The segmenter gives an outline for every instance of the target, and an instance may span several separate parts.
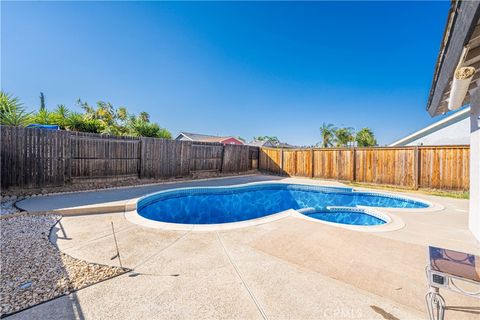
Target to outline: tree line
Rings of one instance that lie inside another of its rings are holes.
[[[334,147],[342,147],[357,146],[361,147],[378,146],[373,131],[369,128],[363,128],[357,132],[351,127],[342,127],[338,128],[329,123],[323,123],[320,128],[321,142],[319,142],[314,146],[323,148]],[[253,139],[259,141],[270,141],[274,146],[278,146],[281,143],[277,136],[258,136]]]
[[[320,146],[325,148],[337,146],[338,147],[356,146],[363,147],[377,146],[377,142],[374,135],[373,131],[369,128],[363,128],[356,132],[353,128],[349,127],[343,127],[337,128],[332,124],[328,123],[323,123],[320,128],[321,140]]]
[[[77,105],[83,112],[74,112],[64,105],[60,104],[53,110],[48,110],[45,103],[45,97],[43,93],[40,93],[40,105],[37,111],[32,112],[28,112],[18,98],[1,90],[0,93],[0,124],[14,126],[26,126],[30,124],[57,125],[62,129],[67,130],[85,132],[123,136],[136,136],[153,137],[171,139],[173,135],[166,129],[161,127],[156,123],[150,121],[150,115],[146,112],[142,112],[137,115],[129,112],[126,107],[115,107],[109,102],[100,101],[91,106],[88,102],[77,99]]]
[[[129,112],[126,107],[114,107],[110,102],[98,101],[94,106],[80,99],[77,100],[77,105],[83,112],[74,112],[61,103],[53,110],[47,110],[44,93],[40,93],[40,105],[37,111],[27,112],[19,98],[0,90],[0,124],[14,126],[26,126],[30,124],[58,125],[61,129],[75,131],[124,136],[139,136],[171,139],[172,135],[168,130],[150,121],[150,115],[146,112],[141,112],[137,115]],[[354,145],[362,147],[376,146],[377,142],[372,130],[368,128],[363,128],[357,132],[351,127],[336,127],[332,124],[323,123],[320,128],[321,140],[316,146],[326,147],[344,147]],[[280,140],[275,136],[256,136],[253,140],[270,141],[273,145],[280,146]],[[239,137],[243,141],[245,140]]]

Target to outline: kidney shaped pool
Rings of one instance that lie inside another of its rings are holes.
[[[427,208],[428,204],[418,201],[398,196],[368,192],[358,192],[350,188],[326,187],[276,183],[278,184],[260,184],[226,187],[202,187],[175,189],[164,191],[141,198],[137,204],[137,213],[147,219],[164,222],[186,224],[213,224],[235,222],[258,218],[290,209],[303,209],[310,208],[304,214],[316,219],[346,224],[367,225],[381,224],[387,222],[377,217],[372,217],[366,212],[359,210],[342,212],[338,207],[354,207],[359,206],[401,208]],[[330,211],[327,207],[337,207],[335,211]]]

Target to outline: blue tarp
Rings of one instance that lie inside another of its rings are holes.
[[[29,124],[31,125],[27,125],[26,128],[36,128],[41,129],[56,130],[60,130],[59,126],[58,125],[54,125],[36,124]]]

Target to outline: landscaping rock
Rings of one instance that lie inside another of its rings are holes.
[[[52,214],[31,216],[27,215],[0,220],[1,233],[0,244],[1,259],[0,282],[0,295],[2,299],[0,307],[0,316],[15,312],[84,287],[126,272],[124,268],[94,264],[73,258],[59,251],[49,240],[50,229],[56,224],[60,217]]]
[[[5,215],[19,212],[20,210],[17,209],[14,205],[15,202],[19,200],[16,196],[8,196],[6,197],[2,197],[2,198],[0,202],[0,215]]]

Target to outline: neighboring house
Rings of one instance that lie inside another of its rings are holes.
[[[176,140],[183,141],[188,141],[211,142],[216,142],[226,144],[243,145],[244,143],[240,140],[234,137],[230,136],[225,136],[227,137],[208,135],[200,134],[184,132],[180,132],[178,136],[174,139]]]
[[[449,116],[426,127],[403,138],[389,145],[390,146],[407,146],[430,145],[465,145],[470,143],[470,107],[467,107]]]
[[[297,146],[291,145],[287,143],[283,143],[281,142],[276,146],[279,148],[297,148]]]
[[[286,148],[298,148],[295,146],[291,145],[287,143],[283,143],[281,142],[277,144],[275,144],[270,140],[266,140],[262,141],[258,140],[255,140],[251,142],[247,145],[262,147],[267,147]]]
[[[251,142],[247,144],[251,146],[264,147],[276,147],[276,145],[270,140],[254,140],[252,141]]]

